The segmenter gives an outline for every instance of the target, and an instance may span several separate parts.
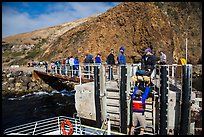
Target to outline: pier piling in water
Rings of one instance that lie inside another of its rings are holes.
[[[160,92],[160,101],[161,99],[160,106],[160,134],[163,135],[167,135],[167,109],[168,97],[168,93],[167,86],[168,88],[167,79],[168,81],[167,74],[167,67],[165,66],[161,66],[160,71],[161,72],[160,79],[161,77],[160,85],[161,83]]]
[[[96,115],[96,125],[99,129],[100,128],[102,123],[101,120],[101,112],[100,97],[100,87],[99,72],[99,68],[98,66],[94,66],[94,83],[95,97],[95,101]]]
[[[127,132],[127,107],[126,92],[127,78],[126,73],[127,75],[127,70],[126,66],[121,66],[121,74],[120,89],[120,119],[121,117],[120,124],[121,132],[126,134]]]
[[[180,131],[180,135],[185,135],[189,134],[189,129],[190,131],[189,127],[190,123],[189,122],[190,118],[189,120],[190,109],[191,89],[192,85],[191,87],[191,81],[190,83],[191,78],[191,74],[190,72],[192,67],[189,66],[191,65],[183,65],[182,68],[183,73],[182,78],[183,83],[182,88],[182,99],[181,110],[181,114]]]

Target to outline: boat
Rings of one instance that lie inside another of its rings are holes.
[[[74,113],[73,117],[61,116],[53,117],[37,121],[28,123],[13,127],[5,129],[3,134],[6,135],[126,135],[124,134],[119,132],[111,131],[111,128],[110,121],[107,117],[106,119],[103,123],[101,127],[102,128],[98,128],[85,125],[81,124],[81,120],[78,114],[76,113]]]

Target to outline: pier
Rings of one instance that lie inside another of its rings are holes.
[[[98,128],[103,128],[107,115],[110,120],[111,128],[125,134],[129,134],[129,130],[131,123],[131,100],[130,96],[134,89],[134,83],[131,78],[136,72],[140,64],[129,64],[122,66],[113,66],[113,74],[114,80],[108,80],[109,67],[108,65],[88,64],[80,64],[79,70],[73,70],[69,68],[45,72],[35,70],[33,73],[33,78],[36,79],[44,77],[44,76],[53,77],[67,81],[72,81],[77,83],[74,88],[76,90],[75,97],[75,105],[77,112],[80,116],[82,118],[95,121]],[[191,121],[192,107],[198,107],[199,103],[203,103],[201,99],[196,97],[196,90],[192,88],[192,64],[181,65],[173,64],[171,65],[156,65],[153,75],[151,77],[151,82],[154,84],[150,87],[151,91],[146,103],[146,110],[145,114],[147,125],[145,132],[146,134],[157,135],[194,135],[196,130],[195,123]],[[88,70],[83,69],[88,66]],[[76,71],[78,71],[78,75],[75,75]],[[191,102],[197,102],[199,102],[194,104]]]

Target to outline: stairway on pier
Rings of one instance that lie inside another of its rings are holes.
[[[109,115],[112,127],[118,129],[119,131],[120,127],[120,92],[117,81],[110,81],[106,82],[106,111]],[[154,95],[150,95],[146,101],[146,110],[145,115],[147,126],[145,129],[145,132],[150,134],[154,134],[155,130],[155,125],[154,127],[155,121],[154,119],[155,115],[155,99]],[[129,116],[129,111],[128,114]],[[128,94],[127,96],[129,96]]]

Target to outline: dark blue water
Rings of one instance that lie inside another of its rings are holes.
[[[75,99],[74,92],[66,91],[65,90],[60,92],[56,91],[51,92],[53,93],[42,92],[38,92],[19,97],[10,98],[6,98],[6,97],[2,98],[2,115],[1,132],[3,135],[3,131],[7,128],[20,125],[20,124],[24,124],[29,122],[33,122],[37,120],[41,120],[47,118],[63,115],[61,116],[67,116],[72,117],[75,112],[76,112],[75,105]]]

